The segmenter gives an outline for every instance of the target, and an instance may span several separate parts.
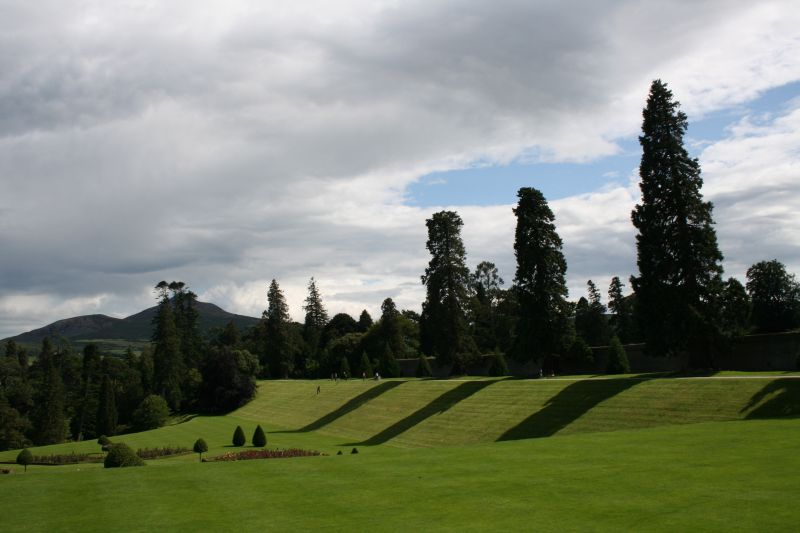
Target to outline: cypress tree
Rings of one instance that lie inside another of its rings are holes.
[[[459,215],[452,211],[443,211],[435,213],[426,223],[428,230],[428,239],[426,246],[432,257],[421,279],[426,288],[426,299],[423,304],[420,322],[420,338],[422,351],[427,355],[434,355],[440,365],[453,364],[456,371],[463,369],[477,350],[468,330],[465,312],[469,302],[470,273],[466,266],[466,253],[460,233],[463,222]]]
[[[545,357],[562,352],[569,332],[568,305],[566,301],[567,291],[565,276],[567,265],[561,250],[562,242],[555,229],[554,216],[541,192],[536,189],[525,187],[518,191],[519,200],[514,212],[517,218],[514,248],[517,261],[517,268],[514,282],[519,314],[516,327],[513,354],[516,359],[522,361],[542,361]]]
[[[265,433],[261,426],[257,425],[253,435],[252,442],[254,447],[262,447],[266,446],[267,442],[267,438]]]
[[[233,446],[240,447],[245,445],[246,439],[244,432],[241,426],[237,426],[235,430],[233,435],[232,442]]]
[[[642,134],[639,138],[642,149],[640,168],[641,201],[632,213],[632,221],[637,231],[637,262],[640,276],[630,278],[637,297],[637,314],[648,351],[657,355],[673,355],[690,348],[693,366],[713,366],[711,350],[707,349],[707,341],[716,335],[716,299],[721,288],[722,256],[718,248],[712,217],[712,203],[703,201],[700,190],[703,184],[698,161],[689,156],[683,145],[683,137],[688,125],[687,118],[665,83],[656,79],[651,86],[647,104],[643,112]],[[692,346],[704,346],[699,351]]]
[[[65,395],[62,379],[55,365],[50,360],[38,397],[34,413],[34,425],[36,429],[36,443],[41,445],[59,443],[64,441],[66,436]]]

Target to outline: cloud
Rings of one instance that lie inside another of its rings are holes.
[[[799,14],[791,2],[719,2],[575,2],[288,2],[83,2],[80,7],[57,1],[3,3],[0,23],[0,167],[0,301],[0,337],[74,313],[99,311],[123,317],[153,303],[151,288],[160,279],[184,279],[202,296],[236,312],[260,315],[270,278],[278,278],[298,319],[308,277],[316,275],[330,311],[377,311],[383,296],[396,298],[400,307],[417,307],[424,294],[418,280],[427,262],[424,221],[434,210],[404,206],[406,187],[431,172],[518,160],[584,162],[619,152],[617,139],[636,134],[649,81],[659,76],[668,81],[691,115],[742,104],[769,88],[800,78]],[[615,187],[553,203],[570,265],[570,286],[575,296],[589,277],[627,276],[633,268],[629,213],[637,191]],[[513,216],[509,206],[452,206],[463,215],[470,263],[493,259],[509,282],[513,276]],[[731,159],[724,154],[709,160],[709,189]],[[718,220],[725,220],[726,200],[718,197]],[[781,220],[780,201],[765,194]],[[733,239],[721,231],[721,242],[735,250]],[[761,133],[749,131],[740,133],[742,142]]]

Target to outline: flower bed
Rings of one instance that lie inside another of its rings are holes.
[[[211,458],[210,461],[233,461],[259,459],[290,458],[299,457],[317,456],[326,455],[320,452],[312,450],[307,450],[291,448],[292,449],[279,450],[281,449],[273,450],[262,449],[256,450],[250,450],[235,452],[228,452],[222,455]]]

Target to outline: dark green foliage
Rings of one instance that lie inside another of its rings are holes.
[[[202,463],[202,454],[208,452],[208,446],[204,439],[198,438],[193,447],[193,451],[199,454],[199,459]]]
[[[623,374],[630,373],[631,370],[626,352],[623,346],[617,337],[612,337],[611,341],[609,345],[607,366],[606,371],[609,374]]]
[[[108,375],[103,375],[102,383],[100,390],[97,415],[96,420],[96,431],[102,434],[109,435],[114,435],[116,431],[118,419],[114,387]]]
[[[342,450],[339,450],[336,455],[343,455],[343,454]]]
[[[235,430],[233,435],[232,442],[233,446],[240,447],[245,445],[246,439],[245,434],[241,426],[237,426]]]
[[[576,336],[568,351],[568,356],[570,360],[579,365],[593,364],[594,360],[593,353],[591,347],[586,343],[582,337]]]
[[[401,327],[401,316],[397,309],[395,304],[391,298],[386,298],[381,305],[382,314],[379,324],[380,337],[383,342],[388,343],[393,353],[397,357],[401,358],[405,355],[406,347],[402,334]]]
[[[497,328],[498,324],[497,305],[502,292],[501,287],[504,282],[493,262],[483,261],[477,265],[475,272],[471,274],[471,285],[474,293],[470,306],[471,312],[472,334],[477,348],[484,354],[497,348],[498,342]]]
[[[359,453],[358,449],[354,447],[351,451],[351,454],[357,454]]]
[[[148,447],[137,449],[136,452],[137,456],[143,459],[154,459],[179,455],[185,455],[192,452],[188,448],[175,446],[165,446],[163,447],[148,448]]]
[[[432,370],[428,358],[424,354],[420,354],[418,358],[418,363],[416,371],[416,377],[424,378],[425,377],[432,377]]]
[[[229,346],[223,346],[210,349],[202,369],[202,381],[200,385],[200,398],[202,407],[208,411],[218,413],[227,412],[237,408],[244,404],[255,396],[256,388],[255,377],[259,372],[260,366],[256,357],[246,350],[236,350]]]
[[[92,437],[97,434],[96,421],[99,398],[99,390],[101,379],[101,361],[98,349],[95,344],[88,344],[83,350],[80,404],[78,408],[78,415],[73,418],[73,432],[79,440]]]
[[[269,372],[272,377],[288,378],[294,366],[294,355],[291,344],[291,335],[289,330],[291,321],[285,298],[276,281],[273,278],[268,291],[268,306],[264,313],[260,327],[262,332],[264,357],[262,361],[262,369]]]
[[[751,304],[750,299],[743,285],[735,278],[730,277],[725,283],[720,297],[721,325],[722,330],[727,334],[733,336],[738,336],[746,334],[749,328],[751,312]]]
[[[110,468],[144,466],[145,462],[125,443],[117,443],[111,445],[104,461],[104,468]]]
[[[564,350],[565,339],[569,332],[569,307],[565,299],[567,292],[565,277],[567,265],[561,250],[562,242],[555,229],[554,216],[541,192],[533,188],[525,188],[518,190],[519,201],[514,211],[517,218],[514,248],[517,261],[515,280],[515,292],[518,316],[513,354],[518,361],[538,361]]]
[[[384,344],[384,345],[379,357],[379,371],[382,377],[400,377],[401,373],[401,370],[388,342]]]
[[[758,332],[778,332],[792,329],[800,325],[800,288],[793,274],[789,274],[783,264],[775,259],[770,261],[762,261],[751,266],[747,271],[747,281],[746,285],[752,304],[752,322]]]
[[[323,328],[322,339],[322,346],[326,347],[334,340],[349,334],[357,333],[360,331],[359,324],[349,315],[345,313],[338,313],[331,318]]]
[[[27,448],[23,448],[19,453],[16,458],[16,463],[20,465],[24,466],[25,473],[27,470],[27,466],[33,462],[33,455]]]
[[[219,334],[217,341],[220,346],[228,346],[233,347],[238,345],[241,341],[238,329],[231,319]]]
[[[140,431],[161,427],[165,423],[169,416],[170,411],[167,402],[160,396],[151,394],[145,398],[134,412],[132,421],[135,428]]]
[[[632,220],[637,231],[637,261],[640,276],[630,278],[637,297],[637,316],[649,352],[658,355],[671,355],[688,348],[692,354],[691,366],[714,366],[708,359],[711,355],[704,349],[698,353],[693,347],[707,344],[706,340],[715,336],[717,299],[721,286],[722,259],[713,225],[711,203],[703,201],[700,190],[703,184],[698,161],[689,157],[683,145],[683,136],[689,123],[665,84],[657,79],[652,85],[643,117],[642,134],[639,139],[642,147],[640,170],[641,201],[632,213]]]
[[[366,352],[362,352],[362,353],[359,365],[359,369],[362,373],[363,376],[370,377],[374,375],[373,369],[368,356]]]
[[[322,299],[314,278],[312,277],[309,282],[308,289],[308,295],[305,301],[303,308],[305,312],[305,317],[303,331],[303,337],[308,348],[307,359],[311,359],[312,361],[319,362],[322,348],[322,334],[328,321],[328,314],[323,304]]]
[[[347,371],[350,376],[350,369],[360,370],[359,366],[359,359],[360,355],[363,351],[362,342],[364,334],[357,332],[353,332],[344,335],[331,341],[326,348],[327,352],[327,360],[324,365],[323,370],[323,376],[329,376],[334,372],[342,373],[344,369],[342,367],[342,360],[346,359],[348,363]]]
[[[106,446],[110,444],[111,444],[111,440],[105,435],[101,435],[96,442],[102,446]]]
[[[606,310],[605,306],[601,303],[600,294],[592,280],[587,281],[588,293],[588,300],[582,297],[577,304],[575,310],[575,326],[576,334],[581,337],[591,346],[596,346],[605,345],[608,341],[608,324],[605,315]]]
[[[48,353],[44,378],[38,395],[33,413],[33,420],[35,431],[35,442],[40,445],[60,443],[66,439],[67,422],[65,412],[65,393],[61,377],[51,357]]]
[[[624,285],[617,276],[614,276],[611,281],[608,292],[609,302],[608,307],[613,315],[611,318],[610,323],[612,334],[616,335],[622,343],[634,342],[638,340],[638,334],[634,312],[634,295],[625,297],[622,290]]]
[[[168,286],[164,280],[155,287],[161,293],[161,300],[158,306],[158,310],[154,318],[154,329],[153,340],[155,347],[153,356],[155,389],[167,402],[171,409],[179,411],[183,396],[181,387],[185,373],[184,357],[181,351],[181,340],[175,319],[175,315],[167,293]]]
[[[340,376],[345,379],[352,376],[349,365],[347,357],[341,357],[338,371]]]
[[[29,430],[30,425],[26,418],[21,415],[18,410],[12,407],[9,403],[1,389],[0,392],[0,451],[22,447],[28,443],[24,433]]]
[[[364,333],[373,325],[373,321],[369,313],[368,313],[366,309],[361,312],[359,317],[358,326],[360,332]]]
[[[502,352],[494,352],[489,355],[491,362],[487,373],[491,376],[505,376],[509,375],[509,371],[505,357]]]
[[[466,254],[460,233],[463,221],[456,212],[442,211],[434,214],[426,223],[428,230],[428,239],[426,245],[431,255],[430,262],[421,279],[426,288],[426,299],[423,304],[420,322],[420,342],[423,353],[436,356],[438,362],[443,365],[453,364],[456,371],[462,370],[477,351],[473,339],[469,334],[465,312],[469,303],[470,273],[466,266]]]
[[[267,445],[267,438],[265,433],[261,426],[257,424],[252,440],[253,446],[258,447],[263,447]]]

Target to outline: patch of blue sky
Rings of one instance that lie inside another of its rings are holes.
[[[518,161],[505,165],[476,165],[470,168],[434,173],[423,176],[406,189],[406,204],[422,207],[470,205],[498,205],[515,203],[517,190],[522,187],[536,187],[550,200],[593,192],[614,184],[627,185],[631,174],[637,171],[640,155],[638,137],[616,139],[619,150],[617,154],[585,163],[533,163]],[[800,81],[766,91],[751,102],[710,113],[694,121],[689,116],[689,126],[686,136],[686,146],[691,155],[698,156],[705,146],[728,136],[730,127],[747,115],[753,117],[774,115],[784,110],[791,100],[800,97]]]

